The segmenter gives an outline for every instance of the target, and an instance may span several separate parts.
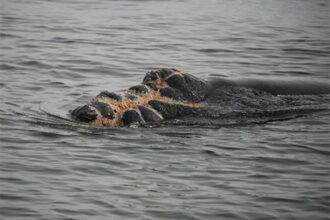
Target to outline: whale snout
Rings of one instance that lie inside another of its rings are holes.
[[[97,114],[95,110],[90,108],[90,106],[88,105],[83,105],[85,106],[80,106],[76,108],[70,112],[72,118],[79,121],[88,123],[93,121],[97,119]]]

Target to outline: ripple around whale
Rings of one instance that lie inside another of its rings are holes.
[[[329,111],[330,96],[326,94],[316,95],[305,95],[273,96],[267,93],[261,93],[254,90],[239,87],[235,88],[231,87],[225,87],[210,98],[208,98],[208,102],[212,104],[216,104],[215,109],[211,115],[202,113],[197,115],[187,115],[160,121],[156,121],[145,124],[133,124],[129,127],[139,127],[144,128],[157,127],[180,126],[212,128],[234,126],[247,126],[253,124],[260,124],[277,121],[289,120],[310,115],[322,111]],[[105,127],[91,127],[85,123],[77,123],[77,121],[72,119],[67,109],[76,104],[68,102],[58,106],[58,103],[43,103],[39,108],[39,113],[35,112],[34,115],[27,116],[27,120],[30,123],[48,127],[52,127],[72,129],[83,128],[92,128],[98,130],[109,129]]]
[[[220,125],[224,123],[237,121],[254,122],[252,123],[294,118],[305,113],[322,110],[328,110],[329,106],[323,103],[329,103],[329,84],[321,82],[292,79],[288,80],[280,79],[237,79],[213,78],[206,81],[174,69],[159,69],[146,74],[141,85],[134,86],[117,94],[105,91],[100,93],[91,103],[75,109],[70,113],[73,119],[99,126],[117,127],[134,124],[141,125],[161,124],[163,120],[164,124],[181,125]]]
[[[330,114],[327,95],[272,95],[241,88],[219,90],[216,94],[224,99],[215,107],[223,113],[217,118],[189,115],[128,127],[103,127],[72,121],[67,110],[86,104],[102,91],[116,92],[139,84],[145,72],[161,67],[174,67],[203,78],[212,77],[228,79],[245,78],[295,77],[329,82],[329,10],[328,0],[308,1],[229,1],[225,0],[209,1],[190,0],[130,1],[68,1],[34,0],[26,1],[0,1],[1,52],[0,57],[0,219],[42,220],[47,219],[236,219],[329,219],[329,144]]]

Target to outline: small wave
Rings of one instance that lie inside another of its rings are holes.
[[[2,19],[8,21],[12,21],[23,20],[25,19],[17,17],[11,16],[3,16]]]
[[[20,36],[6,33],[0,33],[0,38],[23,38]]]
[[[206,53],[234,53],[238,51],[223,49],[219,49],[207,48],[205,49],[194,49],[194,51]]]
[[[301,55],[302,54],[306,55],[323,56],[328,56],[329,54],[329,52],[328,51],[320,50],[307,49],[297,48],[284,48],[286,49],[281,49],[285,52],[291,54],[297,54]]]
[[[18,68],[12,65],[6,64],[0,64],[0,69],[7,70],[14,70]]]
[[[60,37],[55,37],[50,40],[46,40],[46,42],[56,43],[73,44],[85,44],[96,45],[107,46],[107,44],[99,41],[83,39],[71,39]]]
[[[281,75],[285,74],[288,75],[286,74],[293,75],[314,75],[310,72],[300,71],[278,71],[274,70],[273,72],[276,74],[280,74]]]
[[[55,37],[50,41],[54,42],[65,43],[69,44],[73,43],[77,43],[77,40],[73,39],[69,39],[60,37]]]
[[[36,211],[32,209],[28,208],[20,207],[16,207],[2,206],[0,210],[0,214],[1,216],[14,217],[28,218],[29,217],[40,217],[39,213]]]
[[[44,63],[40,61],[32,60],[27,61],[20,62],[17,64],[24,66],[35,66],[35,67],[48,69],[52,67],[53,66]]]

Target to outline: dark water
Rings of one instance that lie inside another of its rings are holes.
[[[0,219],[328,219],[330,214],[329,155],[330,111],[319,111],[286,120],[273,120],[263,123],[244,121],[214,126],[183,126],[170,124],[153,128],[97,128],[72,123],[50,115],[65,116],[68,110],[85,103],[102,90],[116,91],[139,83],[146,71],[156,67],[173,67],[200,77],[217,76],[239,77],[244,76],[267,76],[311,78],[329,82],[329,2],[300,0],[240,1],[211,0],[203,1],[84,1],[37,1],[1,0],[0,5],[0,130]]]

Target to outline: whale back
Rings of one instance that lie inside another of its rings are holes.
[[[265,92],[269,93],[273,95],[307,95],[326,94],[330,94],[330,85],[329,81],[325,82],[315,80],[299,79],[292,78],[284,79],[278,79],[274,78],[268,79],[263,78],[261,79],[246,78],[238,79],[233,79],[229,80],[224,78],[217,79],[213,78],[209,80],[211,86],[214,91],[222,87],[228,86],[239,87],[243,87]]]

